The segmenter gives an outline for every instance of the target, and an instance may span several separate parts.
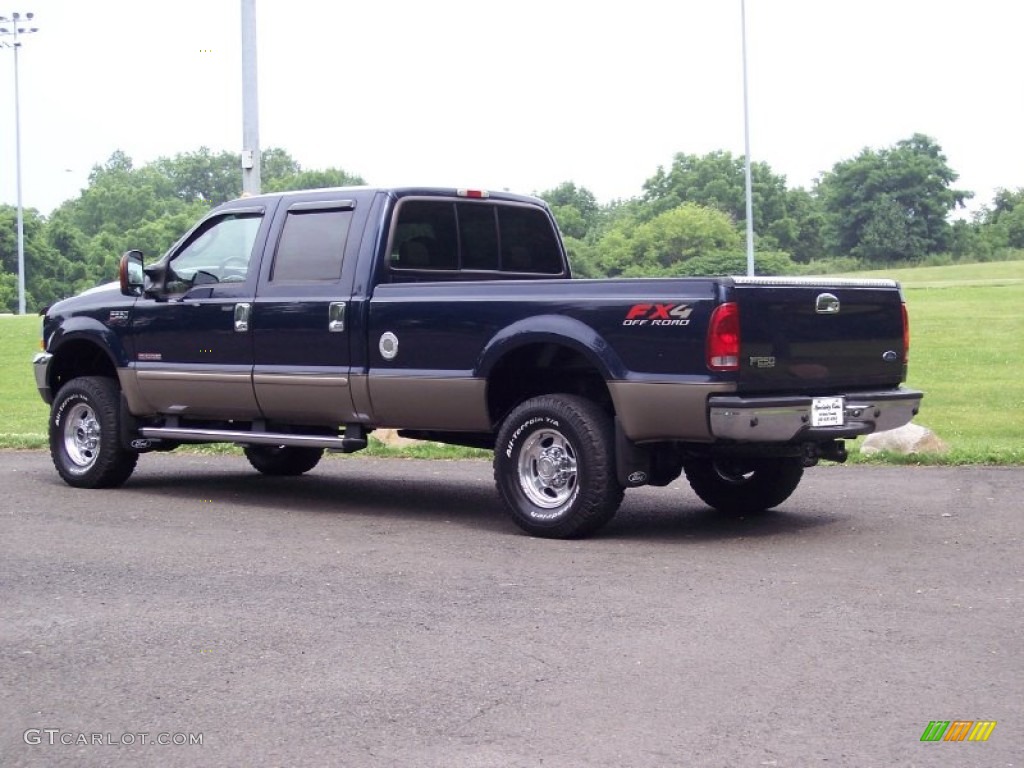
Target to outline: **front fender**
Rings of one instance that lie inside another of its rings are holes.
[[[547,343],[561,345],[577,351],[590,361],[606,381],[626,378],[627,371],[619,356],[593,328],[574,318],[558,315],[538,315],[521,320],[506,327],[493,336],[481,352],[474,375],[486,379],[500,360],[511,351],[530,344]]]
[[[106,325],[92,317],[84,316],[66,318],[47,341],[47,350],[56,357],[60,358],[62,349],[73,342],[88,342],[100,349],[109,359],[115,368],[126,368],[129,363],[129,355],[121,336]]]

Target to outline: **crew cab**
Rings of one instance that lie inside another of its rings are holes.
[[[907,424],[919,410],[922,392],[904,388],[909,342],[906,308],[894,281],[756,277],[574,280],[550,209],[537,197],[477,190],[351,187],[238,198],[211,211],[155,262],[147,264],[137,250],[122,256],[118,281],[60,302],[46,312],[43,323],[44,351],[33,360],[38,392],[50,405],[50,448],[57,472],[72,487],[93,488],[120,486],[133,474],[139,455],[192,443],[224,442],[240,445],[253,468],[267,475],[298,475],[313,469],[326,451],[358,452],[375,429],[394,428],[407,437],[492,449],[498,495],[513,521],[531,535],[573,538],[593,533],[613,517],[628,487],[669,484],[684,472],[693,490],[709,506],[732,513],[753,513],[780,505],[796,488],[805,469],[823,460],[845,461],[845,439]]]

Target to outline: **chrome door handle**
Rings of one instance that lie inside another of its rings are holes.
[[[237,332],[247,332],[249,329],[249,323],[252,305],[249,303],[237,303],[234,308],[234,330]]]
[[[346,302],[331,302],[329,305],[329,332],[343,332],[345,329],[345,318]]]

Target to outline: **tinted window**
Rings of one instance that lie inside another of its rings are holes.
[[[413,269],[456,269],[458,265],[455,214],[455,205],[450,202],[420,201],[407,201],[400,206],[390,257],[391,265],[396,268]]]
[[[336,280],[340,278],[345,244],[353,212],[342,210],[321,211],[290,211],[287,216],[278,245],[271,277],[272,281],[303,281]]]
[[[543,211],[526,206],[475,202],[407,200],[400,204],[391,245],[390,264],[393,269],[489,271],[541,274],[560,274],[562,270],[562,256],[553,226]]]
[[[461,268],[469,270],[499,270],[498,236],[495,217],[495,207],[491,205],[466,203],[459,203],[457,207],[457,212],[461,249]]]
[[[562,270],[562,258],[553,229],[547,217],[539,210],[518,206],[500,206],[498,212],[501,247],[501,267],[503,271],[551,274],[559,274]]]

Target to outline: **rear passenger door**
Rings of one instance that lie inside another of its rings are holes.
[[[286,200],[279,208],[271,231],[261,271],[252,319],[254,352],[253,386],[262,415],[269,421],[332,427],[352,421],[354,410],[350,385],[350,301],[352,280],[365,212],[357,211],[356,200],[298,200],[290,203]]]

